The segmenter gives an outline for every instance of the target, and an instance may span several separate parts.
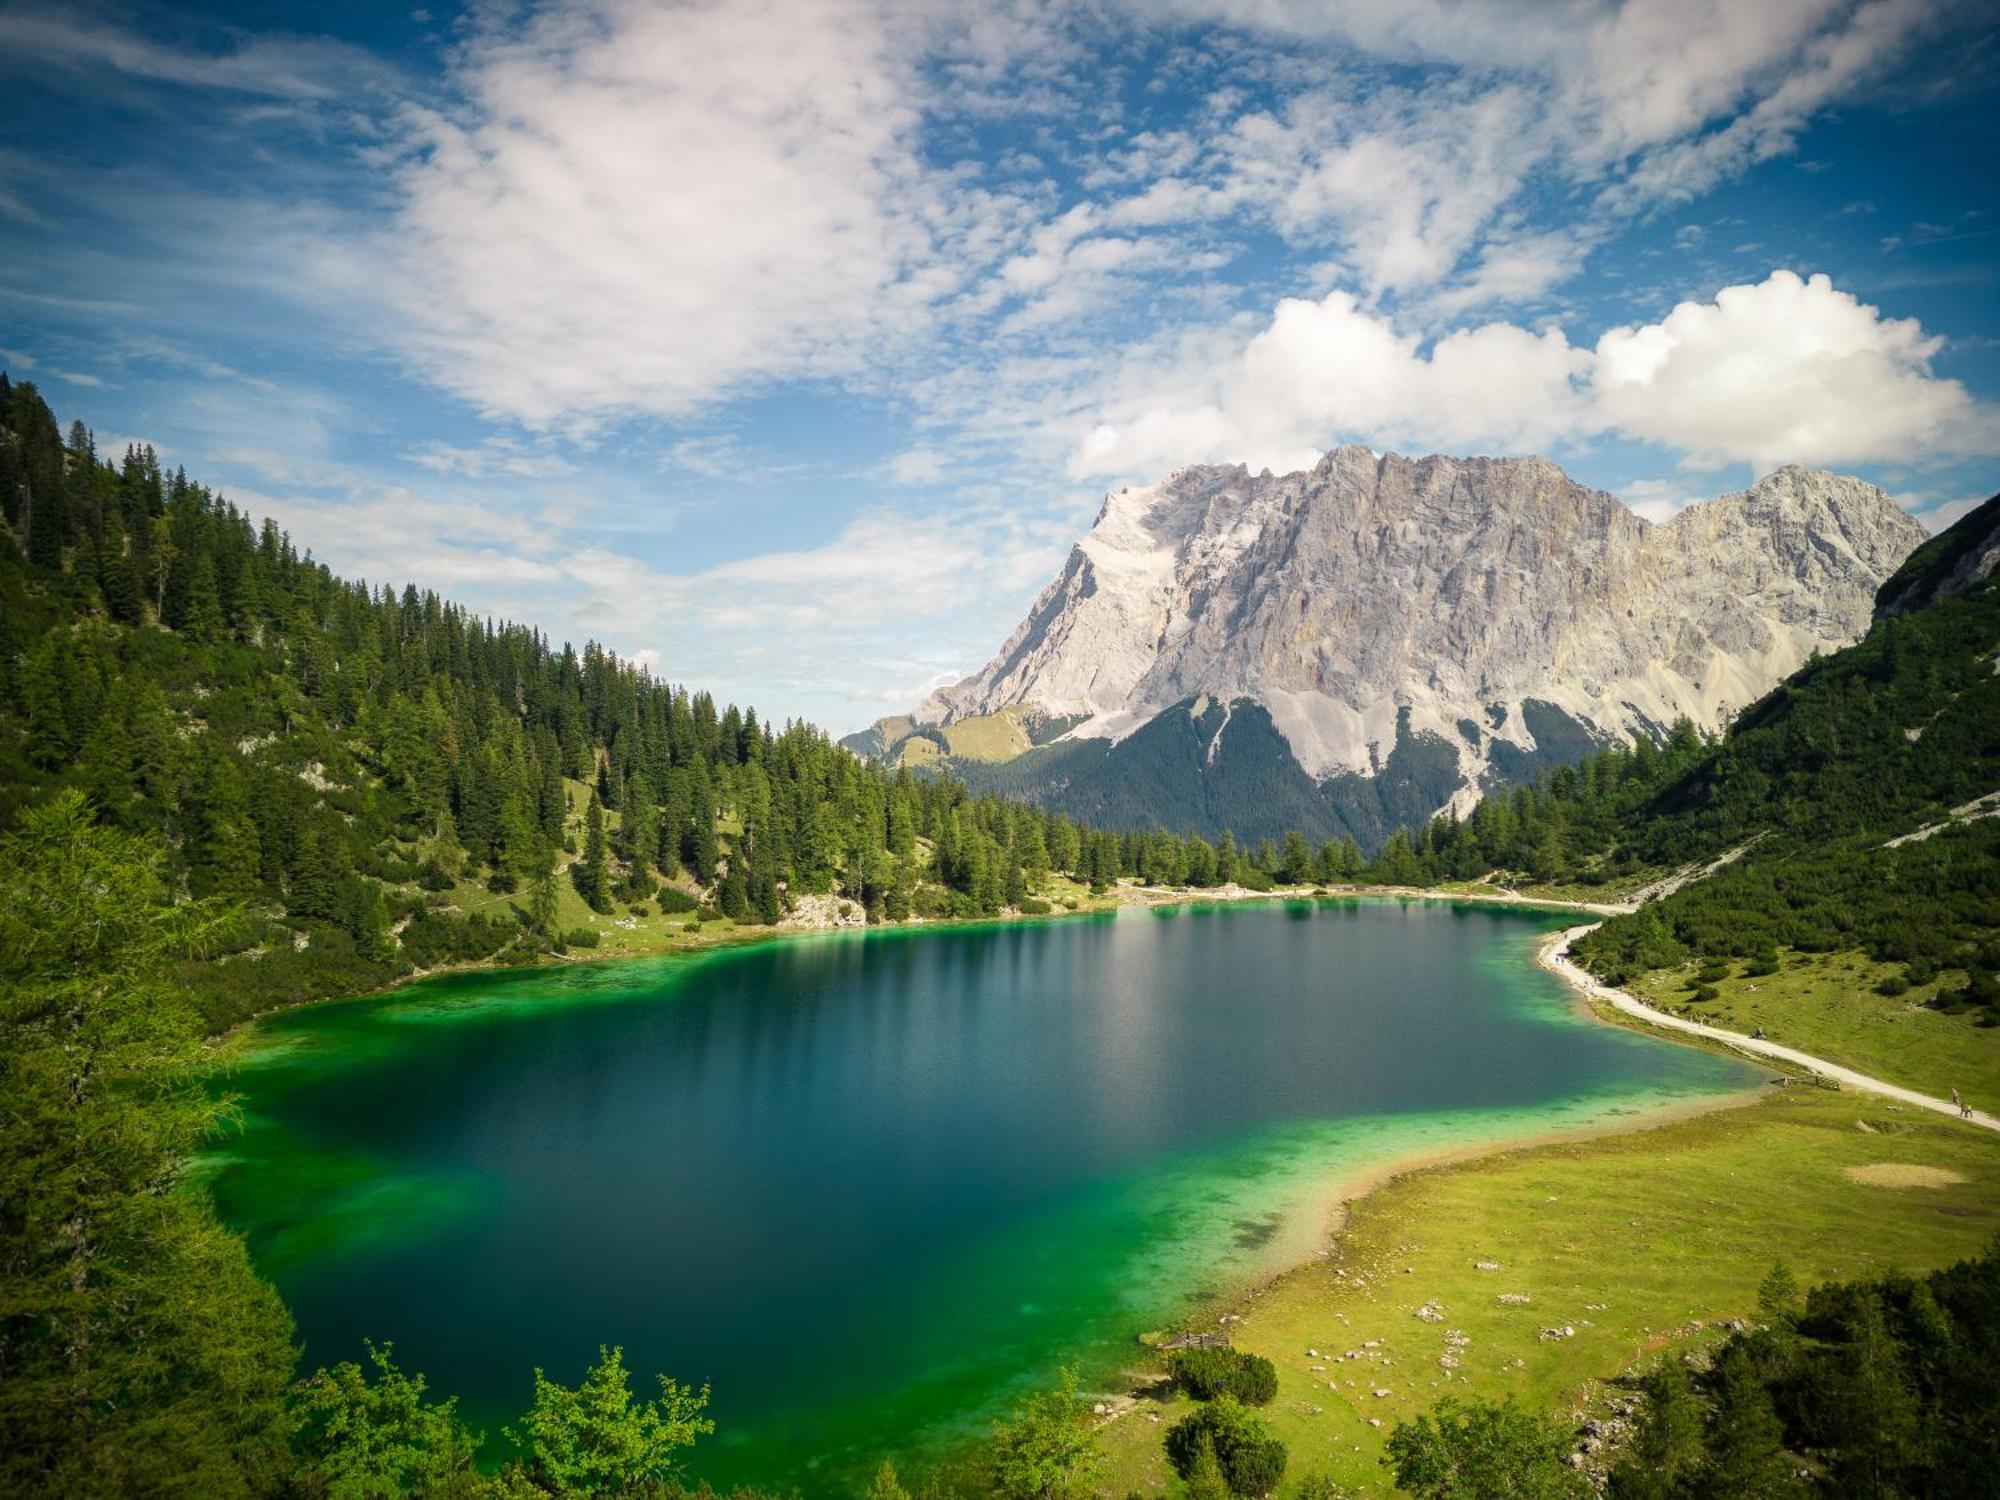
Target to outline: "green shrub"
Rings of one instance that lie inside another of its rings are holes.
[[[1706,1003],[1715,1001],[1719,998],[1720,992],[1713,984],[1700,984],[1690,995],[1691,1002],[1698,1003]]]
[[[414,915],[403,931],[401,940],[403,956],[418,967],[433,968],[448,963],[464,963],[487,957],[511,941],[520,929],[514,921],[477,914],[462,918],[449,913],[425,911]]]
[[[1902,975],[1892,975],[1879,982],[1875,988],[1879,995],[1892,998],[1906,994],[1911,987],[1909,979]]]
[[[1188,1477],[1205,1442],[1210,1443],[1231,1491],[1241,1496],[1264,1496],[1275,1490],[1283,1475],[1287,1456],[1285,1447],[1259,1418],[1228,1396],[1203,1405],[1171,1427],[1165,1437],[1165,1450],[1178,1476]]]
[[[1051,905],[1048,901],[1037,897],[1028,896],[1022,898],[1018,904],[1018,910],[1025,915],[1040,915],[1047,914],[1052,910]]]
[[[692,912],[698,910],[699,902],[684,891],[672,886],[661,886],[657,893],[657,905],[662,914],[675,914]]]
[[[602,935],[594,928],[587,926],[580,926],[564,932],[563,939],[566,946],[589,949],[599,947]]]
[[[1274,1364],[1264,1357],[1228,1348],[1193,1348],[1173,1352],[1167,1363],[1173,1378],[1196,1400],[1209,1401],[1228,1396],[1246,1405],[1264,1406],[1276,1397],[1277,1379]]]
[[[1445,1396],[1428,1412],[1398,1426],[1390,1436],[1382,1463],[1391,1468],[1398,1488],[1424,1500],[1453,1500],[1476,1496],[1533,1496],[1540,1500],[1589,1500],[1593,1490],[1583,1476],[1567,1466],[1572,1434],[1557,1422],[1517,1407],[1511,1397],[1505,1403],[1465,1403]],[[1721,1493],[1762,1493],[1730,1489]]]

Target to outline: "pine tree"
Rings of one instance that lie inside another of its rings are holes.
[[[650,871],[656,860],[659,815],[650,779],[643,770],[634,771],[628,778],[623,796],[619,834],[619,852],[636,875]]]
[[[1314,869],[1310,848],[1302,832],[1294,828],[1285,834],[1278,873],[1287,884],[1306,884],[1312,882]]]
[[[0,905],[0,1090],[8,1101],[0,1119],[0,1294],[8,1332],[0,1341],[0,1492],[25,1495],[202,1494],[239,1497],[265,1491],[284,1464],[288,1423],[282,1400],[292,1358],[290,1321],[274,1292],[252,1273],[242,1241],[221,1231],[202,1195],[170,1190],[219,1110],[199,1081],[204,1064],[201,1022],[171,970],[223,920],[222,908],[172,903],[158,840],[93,826],[84,798],[68,791],[23,813],[18,830],[0,842],[10,898]]]
[[[1758,1379],[1748,1359],[1739,1352],[1719,1365],[1720,1386],[1709,1441],[1709,1457],[1696,1483],[1707,1494],[1770,1497],[1777,1500],[1806,1493],[1796,1476],[1796,1466],[1784,1451],[1782,1429],[1769,1393]]]
[[[229,753],[211,737],[202,735],[191,747],[190,780],[182,795],[183,851],[188,865],[190,890],[196,895],[247,896],[255,891],[261,876],[261,852],[243,777]]]
[[[714,881],[719,853],[712,789],[704,766],[697,762],[696,774],[692,781],[688,823],[682,846],[683,862],[699,883],[706,886]]]
[[[529,916],[532,929],[544,938],[555,937],[558,902],[554,862],[552,857],[534,877],[530,886]]]
[[[592,909],[599,912],[610,910],[608,869],[604,809],[599,797],[593,791],[586,814],[584,850],[581,857],[572,868],[572,879],[579,894]]]
[[[337,915],[344,860],[336,837],[315,820],[303,830],[289,878],[286,899],[287,913],[299,920],[334,921]]]
[[[349,927],[358,955],[372,961],[383,961],[393,956],[396,946],[386,899],[382,885],[371,878],[354,881]]]

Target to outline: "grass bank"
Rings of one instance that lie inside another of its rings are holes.
[[[1517,1396],[1533,1408],[1584,1415],[1601,1401],[1605,1383],[1659,1350],[1721,1337],[1721,1325],[1752,1312],[1758,1281],[1782,1257],[1807,1281],[1940,1265],[1980,1249],[2000,1221],[2000,1144],[1989,1133],[1857,1094],[1775,1087],[1756,1104],[1592,1140],[1520,1148],[1400,1175],[1356,1201],[1324,1254],[1240,1301],[1227,1316],[1231,1341],[1276,1363],[1281,1385],[1268,1419],[1292,1450],[1293,1475],[1320,1469],[1353,1486],[1389,1492],[1379,1460],[1388,1431],[1447,1393]],[[1160,1437],[1187,1403],[1148,1396],[1105,1430],[1110,1493],[1164,1489],[1169,1479]]]
[[[1720,1339],[1728,1323],[1753,1312],[1757,1285],[1774,1261],[1785,1259],[1807,1284],[1897,1268],[1919,1273],[1980,1250],[2000,1224],[2000,1142],[1991,1133],[1875,1096],[1797,1085],[1769,1090],[1747,1108],[1719,1110],[1584,1140],[1518,1145],[1464,1161],[1424,1163],[1356,1185],[1346,1213],[1318,1257],[1216,1313],[1235,1346],[1272,1358],[1281,1380],[1268,1420],[1292,1450],[1292,1476],[1322,1470],[1362,1492],[1392,1492],[1379,1461],[1389,1432],[1445,1394],[1503,1398],[1582,1419],[1601,1407],[1613,1381],[1663,1351]],[[1701,1019],[1747,1032],[1761,1024],[1773,1038],[1863,1071],[1930,1092],[1999,1082],[2000,1033],[1918,1007],[1931,987],[1891,999],[1873,988],[1894,970],[1855,954],[1787,955],[1780,975],[1725,980],[1721,998],[1693,1007]],[[1132,1372],[1141,1397],[1105,1431],[1113,1491],[1165,1488],[1170,1478],[1159,1440],[1190,1403],[1157,1385],[1157,1365],[1143,1358]],[[1678,1010],[1688,1003],[1688,976],[1662,970],[1629,987],[1644,1002]],[[1636,1023],[1579,995],[1579,1004],[1612,1025]]]
[[[1761,1027],[1771,1039],[1893,1083],[1942,1097],[1957,1087],[1971,1103],[1990,1111],[2000,1104],[2000,1028],[1981,1026],[1972,1014],[1950,1015],[1923,1006],[1939,989],[1964,983],[1963,973],[1951,970],[1896,997],[1879,994],[1878,986],[1903,974],[1903,964],[1878,963],[1859,952],[1805,954],[1783,951],[1778,973],[1761,976],[1732,975],[1714,982],[1717,999],[1695,1002],[1698,964],[1650,972],[1624,986],[1643,1003],[1747,1034]]]

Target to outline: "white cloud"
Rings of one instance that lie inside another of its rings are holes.
[[[1238,122],[1230,146],[1229,170],[1240,194],[1263,203],[1279,230],[1292,239],[1333,240],[1369,292],[1395,291],[1438,283],[1459,265],[1503,206],[1518,193],[1548,146],[1541,101],[1533,91],[1503,84],[1466,88],[1441,82],[1417,91],[1381,87],[1363,95],[1351,84],[1337,84],[1294,97],[1279,115],[1252,115]]]
[[[1541,335],[1500,323],[1454,332],[1424,352],[1416,335],[1399,332],[1389,318],[1366,311],[1351,294],[1338,291],[1317,302],[1293,298],[1280,303],[1272,322],[1225,364],[1163,372],[1180,390],[1164,402],[1150,391],[1123,411],[1106,412],[1070,458],[1074,475],[1147,474],[1198,461],[1237,461],[1281,471],[1306,466],[1324,448],[1343,438],[1456,447],[1497,440],[1514,447],[1538,447],[1573,424],[1577,398],[1572,384],[1586,357],[1555,330]]]
[[[1599,425],[1680,450],[1695,467],[1745,460],[1762,470],[1786,462],[1837,464],[2000,449],[2000,431],[1991,408],[1977,404],[1959,381],[1935,377],[1929,363],[1943,343],[1913,320],[1886,319],[1820,274],[1807,279],[1780,269],[1761,284],[1724,287],[1712,302],[1683,302],[1657,323],[1609,330],[1597,342],[1593,384]]]
[[[850,370],[878,340],[912,331],[962,274],[938,246],[958,238],[976,260],[977,214],[945,201],[915,153],[917,80],[908,48],[867,0],[762,0],[667,7],[595,0],[543,10],[518,34],[482,29],[457,57],[451,77],[463,105],[418,119],[421,154],[402,170],[395,241],[403,273],[408,350],[428,376],[483,408],[538,424],[635,412],[682,414],[754,382]]]
[[[1683,302],[1655,324],[1610,329],[1591,350],[1572,346],[1562,331],[1493,323],[1450,333],[1429,347],[1342,291],[1315,302],[1289,299],[1234,358],[1208,365],[1187,362],[1157,372],[1134,396],[1110,399],[1071,453],[1073,475],[1145,475],[1197,460],[1294,469],[1339,439],[1522,451],[1609,434],[1663,444],[1694,468],[1744,460],[1763,470],[1785,462],[1832,464],[2000,452],[2000,423],[1994,408],[1929,368],[1941,341],[1912,320],[1886,319],[1821,276],[1776,271],[1764,283],[1723,288],[1712,302]]]
[[[1445,286],[1440,312],[1541,292],[1574,271],[1612,220],[1689,197],[1793,147],[1816,114],[1862,87],[1936,21],[1939,7],[1916,0],[1577,0],[1558,6],[1526,0],[1410,0],[1398,5],[1291,0],[1172,0],[1179,18],[1216,21],[1324,48],[1278,106],[1236,119],[1225,162],[1199,199],[1183,179],[1173,185],[1189,215],[1253,205],[1295,244],[1330,243],[1342,250],[1348,280],[1375,294]],[[1595,197],[1597,223],[1560,259],[1546,228],[1520,222],[1521,206],[1542,186],[1582,190]],[[1382,63],[1424,68],[1417,86],[1383,86]]]
[[[1630,482],[1618,490],[1618,496],[1628,507],[1648,521],[1659,523],[1669,520],[1688,505],[1708,496],[1690,492],[1687,487],[1668,480],[1649,479]]]
[[[1720,129],[1676,139],[1640,162],[1612,197],[1626,202],[1683,201],[1762,161],[1790,152],[1811,118],[1904,51],[1918,35],[1936,22],[1938,7],[1923,0],[1870,0],[1852,9],[1824,5],[1764,6],[1721,5],[1726,14],[1753,24],[1760,16],[1775,24],[1757,35],[1771,44],[1766,50],[1750,52],[1759,68],[1769,68],[1772,58],[1789,55],[1799,29],[1783,24],[1829,10],[1848,11],[1845,24],[1815,35],[1776,77],[1775,84]]]
[[[520,478],[554,478],[574,473],[574,465],[557,453],[532,448],[507,435],[495,435],[473,445],[456,445],[437,440],[426,442],[404,456],[408,461],[433,472],[477,478],[498,475]]]
[[[1944,530],[1985,503],[1989,496],[1970,496],[1949,501],[1912,512],[1935,534]]]
[[[228,52],[208,53],[167,45],[83,15],[74,8],[28,5],[0,11],[0,54],[15,63],[73,70],[100,79],[107,71],[154,83],[225,90],[304,102],[331,102],[356,90],[384,87],[394,78],[393,70],[365,50],[325,38],[243,35]]]
[[[893,456],[885,467],[888,475],[895,483],[911,486],[929,486],[942,482],[949,470],[945,456],[936,449],[925,446],[918,446],[903,451]]]
[[[843,731],[916,701],[935,677],[960,675],[987,650],[1057,564],[1070,538],[1069,525],[1024,517],[1005,507],[971,505],[932,515],[880,508],[861,512],[825,541],[678,572],[576,537],[570,529],[475,501],[427,499],[398,487],[356,482],[338,496],[301,496],[234,490],[231,498],[257,515],[270,514],[316,557],[346,575],[396,587],[407,581],[442,591],[483,614],[532,622],[558,640],[597,640],[678,680],[710,688],[738,702],[784,705]]]

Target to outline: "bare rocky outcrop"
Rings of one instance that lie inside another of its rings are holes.
[[[1374,774],[1400,732],[1433,735],[1455,747],[1468,800],[1506,746],[1529,753],[1557,714],[1598,740],[1657,731],[1682,716],[1715,730],[1811,656],[1856,640],[1867,628],[1876,591],[1926,533],[1878,489],[1857,479],[1793,467],[1653,525],[1607,494],[1579,485],[1548,459],[1408,458],[1349,445],[1330,452],[1311,470],[1281,476],[1216,465],[1183,469],[1159,484],[1118,490],[1013,636],[984,670],[935,694],[912,715],[918,725],[946,725],[1018,705],[1076,724],[1069,736],[1118,740],[1175,705],[1261,704],[1308,775]]]

